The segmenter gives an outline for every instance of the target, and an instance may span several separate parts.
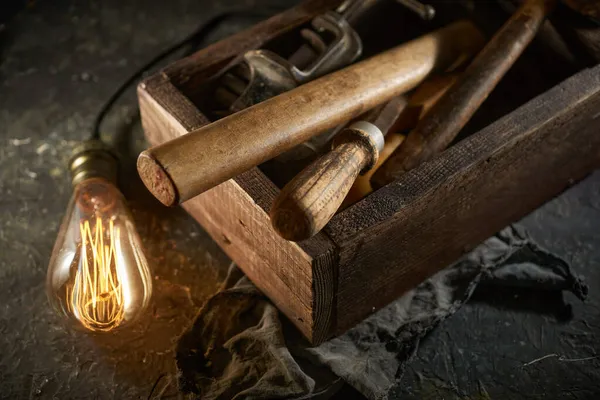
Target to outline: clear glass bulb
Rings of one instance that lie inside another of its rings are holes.
[[[91,331],[110,331],[127,324],[136,319],[148,305],[152,290],[151,273],[142,249],[140,240],[122,194],[110,181],[96,176],[84,180],[76,185],[65,216],[59,231],[50,262],[47,278],[47,291],[50,302],[56,310],[80,326]]]

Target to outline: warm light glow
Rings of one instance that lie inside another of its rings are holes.
[[[49,301],[57,312],[65,316],[74,326],[83,328],[87,331],[104,332],[120,329],[130,324],[143,314],[149,303],[152,291],[152,279],[148,263],[143,253],[141,242],[123,198],[117,188],[110,182],[100,178],[89,178],[76,186],[58,235],[48,269],[47,288]]]
[[[115,228],[112,219],[108,222],[108,227],[104,226],[101,217],[96,217],[95,228],[91,228],[89,221],[80,222],[81,241],[81,268],[77,270],[73,287],[67,302],[70,311],[74,313],[83,326],[91,330],[108,331],[118,326],[125,317],[124,291],[119,272],[124,269],[122,258],[116,255],[116,248],[120,247],[118,242],[120,236],[119,227]]]

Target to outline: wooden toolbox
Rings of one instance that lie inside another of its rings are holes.
[[[270,227],[269,210],[280,189],[260,168],[256,167],[184,203],[183,207],[204,227],[221,247],[312,343],[316,344],[345,331],[449,264],[508,224],[519,219],[590,173],[600,163],[600,66],[594,66],[593,43],[600,48],[600,33],[593,26],[588,30],[570,30],[566,54],[561,37],[555,27],[548,25],[505,79],[513,85],[499,87],[464,131],[471,132],[438,156],[337,214],[320,234],[298,244],[283,239]],[[143,127],[149,143],[155,145],[185,134],[210,122],[201,110],[207,82],[220,71],[238,61],[245,51],[259,48],[272,39],[307,22],[315,15],[332,8],[340,2],[310,0],[172,64],[139,84],[138,93]],[[541,73],[555,56],[557,74]],[[565,61],[569,59],[571,46],[578,47],[573,64]],[[542,83],[532,90],[524,89],[531,80]],[[557,68],[560,63],[576,66]]]

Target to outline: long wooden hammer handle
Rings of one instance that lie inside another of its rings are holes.
[[[375,189],[398,179],[406,172],[431,158],[443,150],[451,143],[532,40],[555,3],[555,0],[526,0],[475,58],[458,80],[431,109],[399,147],[374,174],[370,181]]]
[[[482,47],[484,40],[477,28],[467,21],[459,21],[390,50],[306,84],[172,140],[142,152],[138,159],[138,172],[151,193],[164,204],[171,206],[195,196],[247,170],[288,150],[325,130],[357,117],[364,112],[397,96],[412,89],[433,71],[446,69],[458,60],[469,58]]]

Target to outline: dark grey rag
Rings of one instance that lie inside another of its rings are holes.
[[[583,301],[588,288],[574,275],[566,262],[539,247],[521,230],[512,225],[486,241],[456,263],[438,273],[344,334],[317,347],[310,347],[286,321],[281,319],[277,309],[234,267],[220,292],[210,299],[200,312],[192,328],[179,341],[177,355],[181,391],[197,394],[202,399],[295,399],[326,397],[338,388],[342,379],[370,399],[385,399],[393,385],[400,380],[406,367],[417,350],[421,339],[443,320],[456,312],[471,296],[478,285],[501,285],[555,291],[570,291]]]

